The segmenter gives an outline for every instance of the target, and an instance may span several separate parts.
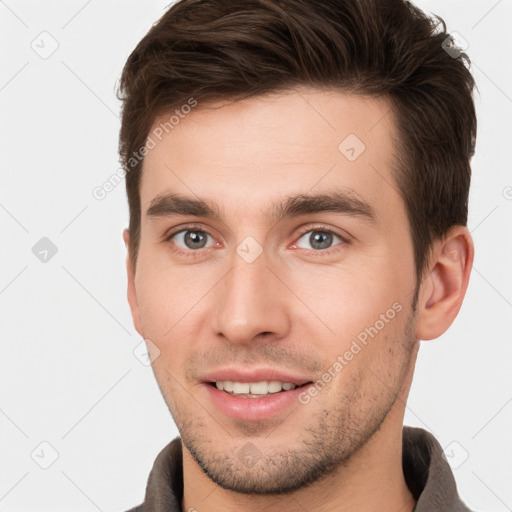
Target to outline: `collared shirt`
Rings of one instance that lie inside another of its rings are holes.
[[[435,437],[429,432],[420,428],[403,426],[403,438],[402,464],[406,483],[411,493],[417,502],[413,512],[471,512],[458,496],[455,480],[451,468],[443,454],[443,450]],[[158,454],[148,479],[144,503],[134,508],[126,512],[181,512],[181,504],[183,493],[182,449],[181,440],[178,436],[172,441]]]

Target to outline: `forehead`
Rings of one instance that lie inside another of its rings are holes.
[[[156,120],[150,132],[151,148],[144,158],[141,185],[141,204],[143,215],[153,198],[162,193],[173,192],[209,199],[227,205],[240,205],[246,213],[252,205],[258,211],[267,204],[274,204],[282,197],[299,194],[321,193],[340,188],[371,203],[379,203],[384,207],[389,200],[397,200],[397,189],[392,171],[394,156],[393,140],[396,136],[392,108],[387,99],[316,89],[303,89],[280,94],[261,96],[235,102],[199,103],[192,109],[185,109],[168,122],[173,112]]]

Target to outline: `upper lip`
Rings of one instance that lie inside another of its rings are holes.
[[[291,383],[300,386],[312,381],[311,379],[296,374],[292,374],[285,371],[273,368],[248,369],[246,368],[222,368],[204,374],[201,378],[204,382],[211,382],[226,381],[246,383],[254,383],[266,381],[278,381],[284,383]]]

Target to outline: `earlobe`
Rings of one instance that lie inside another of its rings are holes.
[[[455,319],[460,309],[467,289],[474,256],[474,248],[472,238],[466,227],[457,226],[444,239],[435,242],[431,255],[430,267],[431,271],[424,279],[422,283],[419,296],[418,309],[417,338],[424,340],[435,339],[445,332]]]
[[[143,337],[142,329],[140,319],[140,314],[137,299],[135,280],[135,270],[130,255],[130,238],[128,229],[123,230],[123,238],[127,251],[126,263],[127,279],[127,296],[134,326],[138,333]]]

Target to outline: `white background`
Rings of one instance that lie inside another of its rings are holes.
[[[131,353],[141,340],[133,328],[126,299],[125,252],[121,234],[128,221],[124,181],[101,202],[92,196],[93,188],[105,182],[119,168],[117,154],[119,103],[115,96],[116,83],[128,54],[167,7],[167,1],[0,1],[0,166],[3,180],[0,189],[1,252],[0,299],[2,309],[0,375],[0,512],[51,512],[124,511],[142,501],[148,474],[158,452],[178,433],[149,368],[142,365]],[[512,144],[511,0],[465,1],[421,0],[416,5],[444,17],[450,32],[457,31],[470,44],[468,49],[480,93],[476,98],[479,120],[477,153],[474,159],[469,225],[476,243],[476,259],[467,296],[461,312],[451,329],[438,340],[422,343],[404,423],[429,429],[452,455],[460,495],[473,510],[500,512],[512,510],[512,339],[509,327],[512,319],[512,182],[510,151]],[[57,254],[44,264],[31,251],[40,238],[47,237],[59,248]],[[48,51],[54,37],[59,46],[53,55],[43,60],[31,47],[32,40],[41,45],[41,36]],[[45,471],[30,457],[34,449],[40,463],[49,462],[53,450],[40,442],[48,441],[60,457]]]

